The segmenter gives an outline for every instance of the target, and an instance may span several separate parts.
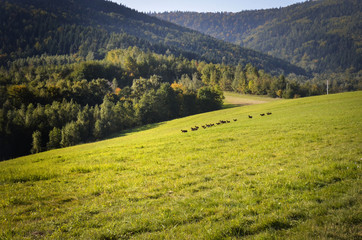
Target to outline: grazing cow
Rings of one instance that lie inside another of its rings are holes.
[[[230,121],[228,120],[225,122],[230,123]]]
[[[185,130],[181,130],[182,133],[187,133],[189,131]]]
[[[271,115],[272,113],[271,112],[267,112],[267,115]]]
[[[193,128],[191,127],[192,132],[193,131],[197,131],[199,129],[197,128]]]
[[[222,123],[219,122],[215,124],[219,125]]]
[[[202,128],[206,129],[206,126],[203,125]]]
[[[233,119],[234,122],[238,120],[237,119]]]
[[[265,114],[263,113],[261,114],[259,115],[261,116],[265,116]]]
[[[250,115],[249,115],[248,116],[250,119],[254,117]]]

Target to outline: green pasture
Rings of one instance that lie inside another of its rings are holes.
[[[244,94],[240,94],[233,92],[224,92],[225,99],[224,100],[224,108],[228,108],[242,106],[260,104],[279,100],[281,99],[267,97],[267,96],[254,95]]]
[[[116,137],[109,140],[41,153],[0,163],[0,239],[362,239],[361,181],[362,145],[362,91],[340,94],[289,100],[270,101],[262,104],[230,108],[146,126],[121,133]],[[204,129],[202,125],[219,122],[226,119],[232,122]],[[259,116],[259,113],[273,112],[268,116]],[[196,131],[190,131],[195,126],[201,127]],[[181,133],[180,129],[186,129],[188,133]]]

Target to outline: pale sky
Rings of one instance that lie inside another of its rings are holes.
[[[305,0],[111,0],[114,2],[120,3],[128,7],[136,10],[140,12],[152,12],[177,11],[175,10],[184,11],[209,12],[221,12],[225,11],[230,12],[237,12],[245,10],[263,9],[276,8],[283,7],[291,5],[295,3],[305,2]]]

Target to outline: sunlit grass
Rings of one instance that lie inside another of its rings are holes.
[[[124,133],[119,137],[100,142],[46,152],[0,163],[0,209],[1,239],[133,239],[236,239],[240,238],[261,239],[357,239],[361,237],[361,197],[362,127],[361,92],[349,93],[292,100],[274,101],[258,105],[226,109],[152,125]],[[228,123],[202,130],[201,125],[218,122],[220,120],[232,120]],[[260,117],[260,113],[273,112],[270,116]],[[198,131],[192,132],[189,127],[200,126]],[[181,133],[180,129],[187,129],[189,133]]]

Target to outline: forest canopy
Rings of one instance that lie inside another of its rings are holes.
[[[24,0],[0,0],[1,23],[0,28],[0,65],[6,65],[8,61],[44,54],[53,55],[72,55],[89,60],[100,60],[104,58],[108,51],[136,46],[144,51],[150,51],[161,54],[166,54],[170,53],[176,56],[182,56],[190,60],[194,59],[216,63],[235,64],[245,64],[250,63],[271,73],[279,74],[283,73],[287,74],[292,73],[299,75],[308,75],[304,70],[285,61],[258,52],[225,42],[189,29],[155,18],[109,1],[99,0],[61,0],[57,1],[39,0],[28,1]]]
[[[362,3],[357,0],[323,0],[321,1],[307,1],[282,8],[269,9],[263,10],[244,11],[236,13],[229,13],[225,12],[215,13],[173,12],[155,13],[151,15],[204,33],[223,40],[237,44],[241,46],[260,51],[288,61],[310,72],[319,74],[324,73],[342,73],[348,69],[357,72],[362,69],[362,44],[361,40],[362,30]]]

